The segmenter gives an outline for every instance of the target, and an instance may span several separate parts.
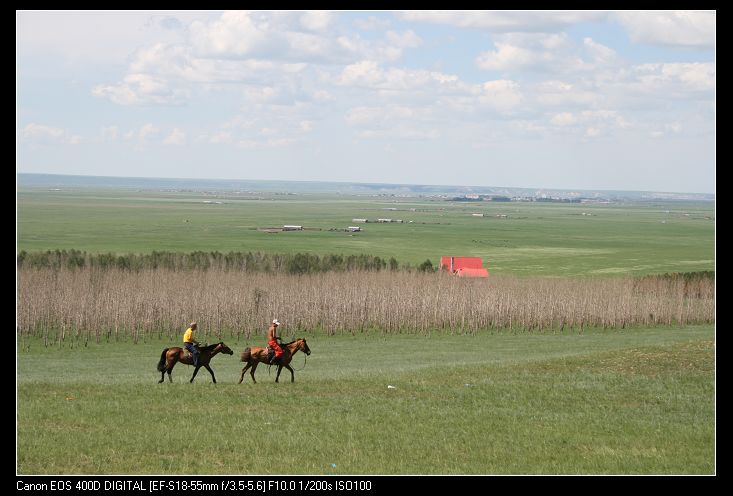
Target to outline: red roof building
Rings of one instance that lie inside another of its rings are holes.
[[[463,277],[488,277],[488,270],[482,267],[482,261],[480,257],[467,257],[441,256],[441,269],[446,270],[453,274]]]

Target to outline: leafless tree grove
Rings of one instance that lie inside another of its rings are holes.
[[[309,275],[266,274],[212,269],[205,271],[179,271],[156,269],[133,272],[112,268],[83,267],[77,270],[22,268],[17,271],[17,329],[21,337],[38,336],[50,344],[72,338],[95,341],[125,339],[142,340],[156,335],[178,340],[188,322],[195,319],[208,340],[229,337],[248,337],[262,333],[273,317],[283,321],[285,334],[317,329],[330,333],[355,333],[368,330],[387,333],[428,333],[434,331],[469,333],[486,330],[546,332],[579,331],[587,327],[623,328],[628,326],[677,325],[714,322],[714,280],[606,278],[530,278],[494,275],[487,279],[463,279],[440,273],[396,272],[334,272]]]

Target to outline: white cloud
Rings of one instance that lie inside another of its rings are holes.
[[[482,90],[478,99],[480,103],[491,108],[501,112],[506,112],[511,110],[518,106],[522,101],[523,97],[519,86],[516,82],[509,80],[495,80],[486,82],[482,86]]]
[[[188,28],[185,42],[176,44],[156,43],[140,47],[132,54],[127,73],[121,81],[115,84],[99,84],[91,90],[94,95],[121,105],[177,105],[187,102],[196,92],[210,90],[212,85],[220,85],[219,89],[230,91],[232,83],[276,88],[278,97],[289,97],[292,102],[306,100],[317,91],[323,96],[327,94],[327,90],[306,89],[303,85],[315,78],[319,71],[318,66],[341,66],[361,60],[395,61],[401,58],[405,50],[421,46],[424,41],[412,30],[386,32],[382,38],[364,40],[357,35],[347,36],[332,28],[334,16],[327,12],[311,12],[300,15],[294,13],[240,12],[227,12],[214,20],[195,20]]]
[[[361,126],[379,124],[389,124],[398,120],[413,121],[425,119],[429,114],[429,110],[424,108],[413,108],[402,105],[389,105],[382,107],[370,107],[362,106],[353,108],[349,110],[346,116],[346,120],[349,125],[356,126]]]
[[[395,104],[388,104],[383,106],[361,106],[350,109],[345,116],[346,123],[356,131],[355,136],[360,139],[377,140],[429,140],[438,138],[441,133],[437,130],[439,126],[434,114],[435,109],[422,106],[410,106]]]
[[[190,25],[188,40],[196,57],[220,60],[266,59],[302,63],[327,64],[340,64],[352,62],[361,58],[379,56],[384,51],[394,61],[403,49],[414,44],[415,35],[409,36],[409,32],[396,39],[370,41],[361,39],[358,35],[348,36],[331,27],[335,19],[333,13],[316,11],[304,13],[300,16],[274,12],[225,12],[220,18],[210,22],[197,21]]]
[[[587,50],[591,55],[595,63],[604,64],[614,63],[617,57],[616,52],[612,49],[594,41],[590,37],[586,37],[583,41]]]
[[[312,95],[312,99],[317,102],[325,102],[334,100],[334,97],[328,91],[324,90],[316,90]]]
[[[103,141],[116,141],[118,137],[119,131],[118,126],[110,126],[108,127],[101,127],[101,134]]]
[[[308,117],[312,116],[310,104],[283,105],[266,103],[243,106],[240,113],[220,125],[218,130],[211,135],[204,136],[199,140],[214,144],[226,144],[247,149],[280,148],[292,146],[307,141],[309,135],[315,128],[315,121]]]
[[[99,85],[93,88],[92,93],[95,96],[109,99],[113,102],[122,105],[145,105],[149,104],[166,105],[178,105],[189,99],[189,92],[183,88],[172,88],[167,79],[146,74],[130,74],[124,78],[123,82],[113,85]]]
[[[138,138],[141,142],[146,140],[159,134],[161,130],[156,126],[151,123],[147,123],[141,127],[137,135]]]
[[[509,71],[576,72],[589,70],[591,66],[583,60],[579,50],[565,33],[556,34],[532,33],[514,33],[495,37],[494,50],[482,52],[475,59],[476,64],[480,69],[504,72]]]
[[[495,32],[530,32],[555,31],[578,23],[604,20],[608,15],[603,12],[536,11],[535,12],[515,11],[407,11],[402,15],[405,20],[445,24],[461,27],[489,29]]]
[[[202,12],[178,13],[166,16],[168,22],[155,22],[156,15],[149,12],[135,12],[129,11],[109,13],[86,11],[19,11],[16,15],[18,20],[16,34],[19,53],[24,56],[40,54],[81,64],[94,64],[95,68],[104,65],[124,65],[127,58],[137,47],[155,42],[178,43],[182,38],[181,30],[169,29],[174,21],[183,24],[198,18],[206,18],[211,14]]]
[[[314,125],[313,121],[305,120],[304,120],[300,122],[299,127],[300,125],[300,130],[306,133],[313,131]]]
[[[647,43],[668,46],[695,47],[710,48],[715,46],[716,30],[716,11],[710,11],[628,11],[613,14],[613,18],[618,20],[626,28],[633,42]]]
[[[667,63],[663,64],[647,64],[636,66],[635,71],[640,81],[653,88],[665,84],[680,84],[687,89],[694,91],[712,91],[715,87],[715,69],[713,63]]]
[[[54,140],[58,140],[64,137],[66,133],[64,129],[52,127],[34,123],[30,123],[24,127],[21,133],[22,138],[27,139],[49,138]]]
[[[399,49],[408,48],[414,48],[419,47],[423,44],[423,40],[412,30],[409,30],[402,33],[398,33],[394,31],[387,31],[385,35],[386,41],[389,45]]]
[[[354,24],[358,29],[366,31],[370,31],[385,30],[389,28],[391,23],[388,19],[380,18],[373,16],[369,16],[366,18],[359,18],[354,20]]]
[[[232,136],[231,132],[226,131],[222,131],[209,138],[209,143],[220,144],[227,144],[232,143]]]
[[[541,107],[564,106],[585,106],[594,105],[602,98],[597,88],[584,88],[583,83],[573,83],[557,80],[548,80],[530,86],[527,92]]]
[[[185,132],[178,128],[174,128],[172,132],[163,140],[163,145],[184,145],[186,141],[185,136]]]
[[[641,98],[648,105],[655,101],[673,101],[712,100],[715,87],[715,63],[658,63],[632,66],[618,73],[613,79],[606,82],[605,90],[610,94],[618,95],[620,101],[628,100],[638,105]]]
[[[524,48],[504,43],[495,43],[496,50],[483,52],[476,58],[476,63],[478,67],[484,70],[494,70],[499,71],[519,69],[537,64],[542,56]]]
[[[322,31],[328,28],[333,22],[335,17],[333,13],[328,11],[310,11],[303,14],[300,19],[301,26],[312,31]]]
[[[390,68],[382,69],[376,61],[366,60],[345,67],[335,81],[338,85],[362,87],[387,90],[402,91],[432,87],[447,87],[458,83],[458,76],[446,74],[435,71]]]
[[[596,137],[608,131],[625,129],[630,127],[630,123],[620,114],[616,111],[610,110],[587,110],[579,112],[563,112],[553,115],[550,119],[550,124],[556,127],[567,129],[571,131],[583,131],[585,137]]]
[[[34,123],[28,123],[20,132],[20,137],[22,141],[43,144],[70,144],[74,145],[82,143],[82,138],[77,135],[72,135],[65,129]]]
[[[286,47],[286,41],[274,31],[267,15],[263,13],[252,13],[244,11],[238,12],[226,12],[217,20],[210,22],[195,21],[189,27],[189,36],[190,42],[197,54],[203,57],[242,58],[256,54],[261,55],[283,51]]]
[[[566,126],[575,124],[577,121],[576,117],[570,112],[564,112],[554,115],[550,121],[553,125],[560,126]]]

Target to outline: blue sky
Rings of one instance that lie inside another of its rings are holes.
[[[715,191],[715,11],[604,12],[596,11],[497,12],[493,11],[345,12],[323,11],[234,12],[184,11],[65,12],[17,11],[16,16],[16,86],[17,172],[116,176],[305,180],[582,189],[643,190],[710,193]]]

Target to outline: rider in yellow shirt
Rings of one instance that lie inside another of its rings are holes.
[[[192,322],[187,330],[185,331],[183,339],[185,348],[192,353],[194,361],[194,366],[198,366],[199,351],[197,347],[199,344],[195,339],[195,332],[197,328],[197,322]]]

